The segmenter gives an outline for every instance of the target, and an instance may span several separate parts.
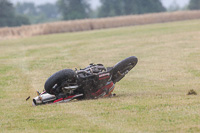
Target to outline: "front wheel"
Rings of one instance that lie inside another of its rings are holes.
[[[117,63],[113,68],[113,73],[112,80],[114,83],[118,82],[136,65],[138,61],[137,57],[133,56],[129,57]]]

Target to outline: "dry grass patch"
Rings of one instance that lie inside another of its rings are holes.
[[[60,33],[69,32],[86,31],[91,30],[102,29],[120,27],[138,25],[150,24],[157,23],[162,23],[176,21],[188,20],[195,19],[199,19],[200,17],[200,11],[181,11],[177,12],[174,12],[156,13],[141,15],[132,15],[128,16],[112,17],[96,19],[87,19],[83,20],[67,21],[57,22],[27,26],[23,26],[14,28],[1,28],[0,31],[0,39],[13,38],[23,37],[39,35],[50,34]]]

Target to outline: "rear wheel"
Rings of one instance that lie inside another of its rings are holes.
[[[61,70],[55,73],[46,80],[44,87],[47,93],[51,94],[56,95],[62,91],[61,89],[63,87],[61,86],[63,82],[68,81],[73,81],[75,78],[75,72],[73,70],[69,69],[63,69],[65,70]]]
[[[137,57],[133,56],[132,56],[130,57],[129,57],[117,63],[113,68],[113,72],[112,81],[115,83],[120,81],[132,68],[136,65],[138,61]]]

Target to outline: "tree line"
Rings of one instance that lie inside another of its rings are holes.
[[[6,0],[0,0],[0,27],[11,26],[18,26],[24,24],[30,24],[30,23],[27,17],[22,16],[24,15],[19,15],[15,14],[15,10],[12,4],[13,3],[11,3]]]
[[[28,2],[22,3],[18,3],[14,5],[8,0],[0,0],[0,27],[11,26],[16,26],[32,24],[48,22],[56,21],[61,20],[70,20],[90,18],[94,18],[109,17],[126,15],[139,14],[151,13],[158,12],[164,12],[168,10],[162,5],[161,0],[100,0],[101,6],[94,10],[91,9],[91,6],[88,0],[59,0],[54,4],[49,3],[37,6],[33,3]],[[196,10],[200,9],[200,0],[190,0],[189,5],[186,7],[191,10]],[[172,10],[175,10],[177,7],[174,6]]]

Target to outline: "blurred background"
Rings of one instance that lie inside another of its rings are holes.
[[[200,9],[200,0],[41,0],[43,1],[37,0],[0,0],[0,27],[11,27],[16,26],[36,24],[43,23],[52,22],[64,20],[68,20],[85,19],[119,16],[150,13],[159,12],[171,12],[183,10],[196,10]]]

